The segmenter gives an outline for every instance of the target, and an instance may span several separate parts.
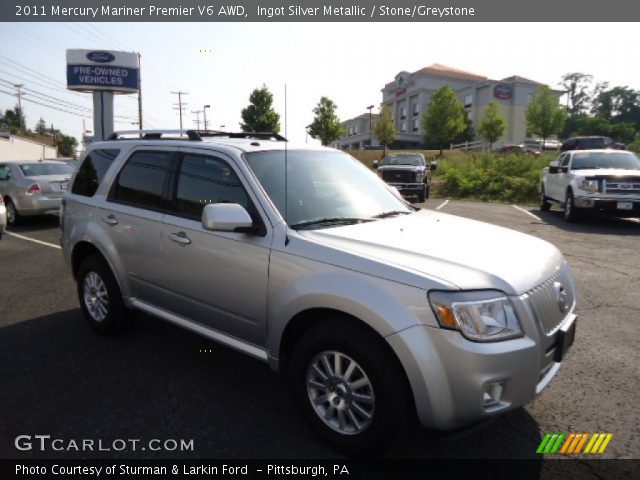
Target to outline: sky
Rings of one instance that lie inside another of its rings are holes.
[[[177,98],[170,91],[187,91],[184,128],[195,128],[196,115],[191,113],[208,104],[207,118],[209,128],[239,131],[240,113],[253,89],[266,85],[274,95],[274,108],[281,116],[281,133],[285,132],[285,83],[287,87],[287,136],[294,142],[316,142],[306,136],[305,128],[313,119],[313,109],[322,95],[331,98],[338,106],[338,115],[342,121],[364,113],[368,105],[374,104],[376,113],[382,98],[381,88],[401,71],[412,72],[436,62],[496,79],[518,75],[557,87],[563,74],[577,71],[593,75],[594,81],[640,89],[640,73],[632,54],[637,41],[637,24],[608,23],[297,23],[0,23],[0,110],[12,108],[17,102],[12,84],[25,84],[24,109],[29,127],[33,128],[40,117],[57,129],[81,138],[84,118],[88,129],[92,131],[91,94],[66,91],[65,51],[69,48],[136,51],[142,54],[143,109],[146,128],[179,129],[179,114],[173,108]],[[116,99],[116,130],[137,129],[137,95],[118,95]],[[53,103],[64,112],[37,105],[34,101]]]

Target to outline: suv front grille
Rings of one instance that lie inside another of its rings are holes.
[[[415,183],[416,175],[415,171],[405,170],[382,170],[382,179],[387,182],[392,183]]]
[[[536,319],[545,335],[550,336],[555,332],[567,315],[573,311],[575,304],[575,294],[569,268],[565,265],[563,268],[543,283],[535,287],[526,293],[527,297],[527,301]],[[567,307],[565,311],[560,307],[559,296],[559,288],[562,287],[565,293],[564,303]]]
[[[612,178],[604,180],[604,192],[608,194],[623,195],[640,195],[640,177],[634,177],[630,178]]]

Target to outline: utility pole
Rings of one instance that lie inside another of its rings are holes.
[[[203,106],[204,122],[204,129],[206,132],[207,128],[207,123],[206,110],[210,108],[210,105],[205,105]]]
[[[178,103],[173,103],[178,106],[172,108],[179,111],[180,125],[180,130],[184,129],[183,128],[183,110],[187,103],[182,101],[182,96],[188,94],[188,92],[178,91],[176,92],[169,92],[172,94],[178,95]]]
[[[18,99],[18,107],[22,113],[22,109],[21,98],[22,94],[23,94],[21,90],[24,86],[24,84],[16,84],[12,85],[16,88],[16,95]]]
[[[138,53],[138,63],[139,61],[138,70],[138,101],[139,117],[138,121],[140,130],[144,129],[143,124],[143,120],[142,97],[142,93],[141,70],[141,55],[142,54]]]
[[[200,130],[200,113],[204,113],[203,112],[202,110],[198,110],[196,111],[192,111],[190,112],[196,115],[196,120],[197,130]],[[205,129],[206,131],[206,128]]]
[[[371,106],[366,107],[369,111],[369,146],[373,145],[372,144],[372,110],[374,107],[374,105],[369,105]]]

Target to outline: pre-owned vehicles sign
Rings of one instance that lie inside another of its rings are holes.
[[[75,49],[67,51],[67,85],[69,89],[85,91],[105,90],[122,93],[134,93],[138,91],[139,75],[139,66],[137,54],[132,52]]]

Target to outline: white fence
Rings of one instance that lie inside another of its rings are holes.
[[[486,147],[484,140],[479,140],[470,142],[468,141],[462,143],[454,144],[450,144],[450,150],[462,150],[466,151],[475,150],[484,151]]]

